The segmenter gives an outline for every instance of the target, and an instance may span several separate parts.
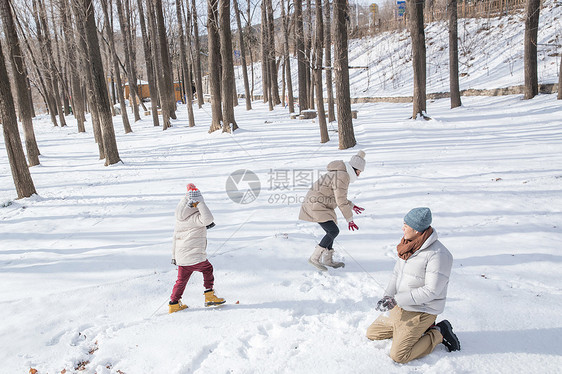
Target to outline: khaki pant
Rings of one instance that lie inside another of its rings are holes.
[[[371,340],[381,340],[393,338],[390,356],[395,362],[402,363],[406,363],[410,361],[424,356],[432,352],[436,346],[442,342],[443,337],[437,329],[431,329],[425,333],[429,327],[434,324],[437,316],[427,313],[406,311],[397,306],[390,311],[389,317],[381,315],[368,327],[366,336]]]

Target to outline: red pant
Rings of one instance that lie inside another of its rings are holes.
[[[173,289],[171,297],[171,302],[177,302],[182,296],[186,286],[191,276],[194,271],[198,271],[203,273],[204,285],[205,289],[212,289],[214,284],[213,267],[211,263],[207,260],[206,260],[197,264],[189,266],[178,266],[178,277]]]

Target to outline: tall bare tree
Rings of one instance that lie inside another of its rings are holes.
[[[314,109],[315,104],[314,101],[314,74],[312,70],[313,63],[312,52],[313,29],[312,14],[312,0],[306,0],[306,9],[305,16],[306,20],[304,21],[305,25],[305,45],[306,67],[306,81],[307,87],[308,105],[310,109]]]
[[[537,46],[538,30],[539,24],[540,0],[527,0],[526,9],[525,27],[524,46],[524,74],[525,86],[524,99],[531,99],[538,94],[538,79]]]
[[[285,75],[287,83],[287,96],[289,111],[290,113],[294,113],[294,101],[292,80],[290,59],[289,52],[290,19],[290,15],[289,11],[290,7],[290,1],[287,1],[287,12],[285,12],[285,7],[284,0],[281,0],[281,11],[283,30],[283,52]]]
[[[219,0],[207,0],[207,14],[208,18],[207,22],[208,36],[208,46],[209,56],[208,60],[209,72],[209,77],[211,100],[211,118],[212,116],[209,132],[212,132],[220,129],[222,120],[221,99],[221,65],[220,42],[220,38],[218,30],[219,26],[218,3]]]
[[[98,111],[105,158],[105,166],[116,164],[121,161],[118,150],[112,119],[108,93],[105,78],[97,33],[92,0],[82,0],[82,10],[85,16],[84,23],[87,47],[90,68],[92,73],[93,83],[93,99]]]
[[[351,103],[349,81],[348,50],[347,29],[347,0],[334,0],[334,18],[335,28],[334,33],[335,37],[334,50],[334,62],[337,110],[338,129],[339,137],[339,149],[353,148],[356,144],[351,114]]]
[[[41,9],[38,0],[32,0],[32,12],[35,23],[35,30],[37,39],[40,46],[41,52],[38,57],[42,66],[42,69],[37,68],[37,72],[43,81],[42,84],[43,93],[51,120],[54,126],[59,126],[56,117],[58,113],[57,108],[57,103],[54,96],[54,88],[51,67],[48,60],[47,54],[46,39],[44,35],[43,24],[41,21]]]
[[[318,116],[317,116],[320,129],[321,143],[325,143],[329,141],[329,137],[328,132],[324,107],[322,78],[323,58],[323,45],[324,31],[322,7],[322,0],[316,0],[316,33],[314,49],[314,60],[315,64],[314,68],[315,78],[314,80],[316,92],[316,103]]]
[[[558,93],[557,98],[558,100],[562,100],[562,63],[560,63],[559,81],[558,84]]]
[[[77,72],[80,71],[80,65],[77,61],[78,57],[76,52],[77,48],[74,37],[74,31],[72,27],[70,7],[69,8],[68,0],[59,0],[59,8],[63,31],[64,39],[64,46],[67,56],[67,62],[69,65],[70,85],[72,106],[72,111],[76,119],[77,123],[78,132],[85,132],[85,108],[81,82]]]
[[[331,29],[332,25],[331,18],[331,11],[330,0],[326,0],[325,5],[325,39],[324,43],[325,49],[326,82],[327,99],[328,115],[328,121],[333,123],[336,119],[335,117],[334,102],[333,86],[332,71],[332,36]]]
[[[59,72],[54,59],[51,35],[51,25],[48,24],[47,14],[45,4],[45,0],[36,0],[39,12],[38,15],[42,30],[42,56],[44,56],[46,64],[50,72],[52,96],[54,100],[55,114],[59,116],[59,120],[61,127],[66,127],[66,120],[61,108],[63,107],[59,88],[60,79],[59,78]]]
[[[8,54],[11,61],[12,73],[16,90],[20,120],[22,121],[28,161],[30,166],[34,166],[40,164],[39,156],[40,154],[36,140],[32,119],[32,107],[27,88],[27,71],[24,62],[24,57],[20,45],[13,18],[10,0],[0,0],[0,13],[8,46],[9,53]]]
[[[91,114],[91,119],[95,142],[98,145],[99,159],[105,159],[105,148],[103,144],[101,119],[102,117],[98,111],[98,107],[95,100],[94,72],[89,63],[89,56],[88,47],[86,41],[87,37],[87,33],[85,25],[86,13],[85,13],[82,0],[71,0],[70,2],[74,16],[74,23],[76,31],[75,36],[75,42],[77,46],[77,61],[84,76],[86,85],[86,91],[85,95],[87,102],[87,106]]]
[[[191,127],[195,126],[194,114],[192,104],[192,94],[193,96],[191,81],[191,74],[187,60],[187,52],[185,36],[183,26],[183,20],[181,2],[180,0],[176,0],[176,13],[178,24],[178,30],[180,37],[180,60],[184,78],[183,82],[186,89],[186,93],[188,97],[186,105],[188,113],[188,118],[189,126]]]
[[[271,86],[270,82],[271,76],[269,72],[271,65],[269,62],[270,55],[268,50],[270,46],[268,32],[269,34],[269,27],[266,26],[269,20],[267,16],[267,1],[261,1],[261,48],[262,62],[261,66],[262,70],[262,83],[263,99],[264,103],[268,102],[269,106],[269,110],[273,110],[273,103],[271,95]]]
[[[193,64],[194,68],[195,81],[197,97],[198,107],[202,108],[204,101],[202,85],[201,60],[201,51],[199,33],[197,13],[196,4],[196,0],[192,0],[192,8],[191,6],[193,23],[194,43],[195,52],[194,55],[194,60]]]
[[[154,67],[153,52],[146,27],[146,23],[144,15],[142,0],[137,0],[137,4],[139,15],[139,21],[143,44],[144,59],[146,67],[147,77],[150,95],[151,105],[151,113],[154,126],[159,126],[159,121],[157,109],[159,100],[158,93],[158,88],[156,80],[156,75],[154,71]]]
[[[123,46],[127,78],[129,86],[129,98],[133,111],[135,122],[141,120],[137,103],[142,104],[142,100],[139,95],[138,90],[136,70],[134,64],[132,48],[133,41],[130,39],[132,37],[128,20],[129,12],[125,12],[129,9],[124,9],[122,0],[116,0],[116,5],[118,12],[118,16],[120,25],[121,33],[123,37]],[[125,0],[126,8],[129,8],[128,4],[128,0]]]
[[[164,21],[162,2],[161,0],[154,0],[155,19],[157,27],[157,35],[163,78],[162,87],[159,87],[162,104],[162,112],[166,109],[170,118],[175,119],[177,118],[175,114],[175,97],[171,67],[171,62],[169,54],[169,48]],[[166,124],[165,122],[163,129],[165,130],[172,125],[170,123]]]
[[[458,30],[457,21],[458,17],[457,10],[457,0],[448,0],[447,11],[448,9],[449,27],[449,66],[450,88],[450,92],[451,108],[455,108],[462,105],[461,101],[459,84],[458,51]]]
[[[0,118],[2,122],[4,141],[15,186],[18,198],[22,198],[29,197],[36,193],[32,178],[26,161],[18,129],[16,112],[11,91],[9,79],[5,64],[1,41],[0,43]]]
[[[132,132],[128,117],[123,88],[117,54],[115,46],[112,17],[110,19],[110,10],[112,13],[112,7],[109,5],[107,0],[101,0],[102,10],[105,22],[105,30],[109,45],[111,59],[117,87],[117,93],[121,111],[121,115],[125,133],[129,133]],[[129,83],[129,91],[133,90],[132,87]]]
[[[294,0],[295,33],[296,45],[298,76],[298,91],[299,113],[309,108],[308,102],[307,77],[307,68],[305,51],[304,38],[303,16],[302,7],[302,0]]]
[[[222,66],[222,96],[223,118],[223,132],[232,132],[238,128],[235,118],[233,100],[234,102],[234,91],[233,86],[235,82],[233,62],[232,39],[230,24],[230,0],[219,0],[219,4],[220,10],[219,14],[220,32],[220,46]]]
[[[244,84],[245,96],[246,110],[250,110],[252,109],[250,93],[249,82],[247,70],[246,53],[245,51],[246,49],[244,42],[243,31],[240,12],[238,4],[238,0],[233,0],[234,7],[239,39],[241,60],[243,79]]]
[[[268,47],[269,57],[269,62],[270,66],[269,70],[270,78],[270,83],[272,98],[273,105],[277,105],[281,103],[279,95],[279,89],[277,68],[276,59],[275,36],[275,30],[274,13],[273,9],[272,0],[264,0],[267,4],[267,17],[268,19],[267,26],[269,30],[268,33],[269,49]]]
[[[409,25],[412,43],[412,57],[414,80],[413,105],[413,114],[412,118],[416,119],[418,115],[428,120],[426,113],[426,52],[424,26],[424,0],[407,0],[407,4],[410,17],[409,20]]]
[[[146,0],[148,26],[147,24],[148,38],[153,52],[154,70],[156,79],[158,96],[158,102],[160,106],[162,114],[163,130],[165,130],[171,126],[170,119],[170,103],[169,105],[170,96],[166,87],[164,74],[164,70],[169,70],[157,67],[163,67],[162,56],[160,49],[159,36],[155,13],[155,0]],[[154,102],[152,105],[154,111]]]

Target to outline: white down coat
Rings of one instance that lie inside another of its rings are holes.
[[[393,271],[393,275],[384,294],[393,297],[401,308],[408,311],[421,312],[437,315],[443,312],[446,300],[447,290],[453,259],[452,255],[448,250],[438,239],[435,229],[432,234],[421,247],[407,260],[398,259]]]
[[[207,258],[206,250],[207,244],[207,226],[212,223],[214,219],[212,214],[203,200],[195,207],[188,206],[188,199],[185,195],[177,206],[175,213],[176,222],[175,226],[172,253],[172,259],[175,259],[177,266],[190,266],[205,261]]]

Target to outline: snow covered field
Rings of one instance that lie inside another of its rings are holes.
[[[0,212],[2,245],[0,251],[0,373],[23,373],[34,367],[41,373],[71,372],[82,365],[85,373],[326,373],[368,372],[403,373],[417,372],[440,373],[554,373],[562,366],[562,349],[559,344],[562,331],[562,213],[562,106],[554,95],[542,95],[530,101],[522,101],[520,96],[463,98],[464,107],[450,111],[448,99],[427,103],[433,121],[410,121],[410,104],[366,104],[358,106],[359,118],[355,123],[358,146],[346,151],[337,150],[337,134],[331,131],[332,141],[320,146],[318,127],[313,121],[290,120],[282,108],[270,113],[265,105],[255,102],[251,113],[238,106],[236,114],[241,128],[235,135],[208,132],[209,107],[196,111],[197,127],[188,128],[185,107],[180,107],[174,127],[164,132],[152,126],[149,117],[133,125],[134,133],[126,135],[115,125],[123,164],[104,168],[90,133],[77,135],[75,127],[53,128],[46,116],[35,123],[42,154],[40,166],[31,169],[39,196],[16,201],[6,157],[0,158]],[[455,257],[446,310],[442,317],[451,320],[463,346],[461,352],[449,353],[440,345],[432,355],[405,365],[395,364],[388,356],[390,341],[372,342],[365,339],[365,329],[379,314],[373,309],[391,273],[403,215],[414,206],[430,206],[434,213],[434,226]],[[306,261],[322,233],[318,225],[297,221],[298,201],[306,192],[293,172],[302,171],[317,176],[331,159],[349,159],[359,148],[367,151],[367,169],[350,189],[350,198],[367,211],[355,220],[361,230],[354,232],[343,229],[336,243],[336,257],[345,260],[347,267],[319,275]],[[209,231],[209,259],[214,264],[217,293],[229,301],[225,308],[210,310],[203,308],[202,275],[195,273],[183,296],[190,309],[168,316],[166,304],[177,274],[170,262],[173,212],[189,181],[197,184],[213,212],[217,226]],[[224,187],[231,172],[248,168],[258,176],[262,186],[258,198],[247,205],[230,201]]]
[[[255,373],[557,373],[562,366],[562,149],[562,103],[553,95],[541,95],[526,102],[518,95],[499,97],[463,97],[463,107],[451,110],[447,99],[427,103],[432,121],[410,121],[411,104],[358,104],[359,118],[354,121],[357,147],[338,151],[336,124],[329,124],[331,141],[321,146],[318,125],[313,121],[290,120],[286,108],[269,112],[263,103],[253,102],[254,110],[246,112],[242,101],[235,114],[241,129],[234,134],[208,133],[210,106],[195,110],[196,127],[188,128],[186,107],[180,106],[172,129],[154,128],[149,116],[132,125],[134,133],[124,135],[119,116],[114,118],[122,164],[106,167],[98,159],[92,133],[78,134],[75,123],[68,116],[69,128],[53,128],[45,115],[34,122],[42,163],[30,170],[39,196],[17,201],[4,144],[0,142],[0,373],[74,373],[120,374]],[[441,344],[431,355],[402,366],[389,359],[390,341],[370,342],[365,336],[366,327],[380,314],[374,309],[394,266],[404,213],[415,206],[428,206],[433,210],[435,228],[455,258],[444,317],[451,321],[463,347],[460,352],[449,353]],[[347,160],[361,148],[366,152],[367,169],[350,188],[350,199],[367,210],[355,219],[360,231],[346,231],[342,216],[335,258],[346,261],[346,267],[320,274],[306,261],[323,232],[316,224],[298,221],[299,201],[330,160]],[[208,232],[208,255],[215,268],[215,289],[229,304],[219,309],[204,309],[201,273],[194,274],[183,297],[189,309],[168,316],[166,305],[177,273],[170,261],[175,207],[191,181],[201,189],[218,225]],[[352,96],[411,96],[411,63],[405,60],[407,45],[391,50],[405,35],[386,35],[381,39],[350,43],[351,64],[371,64],[369,71],[352,71]],[[492,21],[489,26],[503,29],[503,33],[480,32],[473,44],[476,58],[467,77],[461,79],[461,88],[491,88],[522,84],[522,25],[517,30],[503,21]],[[429,25],[427,36],[433,43],[428,51],[428,92],[447,91],[446,50],[438,52],[447,36],[437,25]],[[225,190],[230,174],[242,168],[254,172],[262,185],[257,199],[245,205],[232,201]],[[540,43],[560,43],[561,7],[547,0],[549,8],[541,13]],[[539,83],[556,83],[560,58],[539,49]],[[473,21],[470,37],[482,26]]]

